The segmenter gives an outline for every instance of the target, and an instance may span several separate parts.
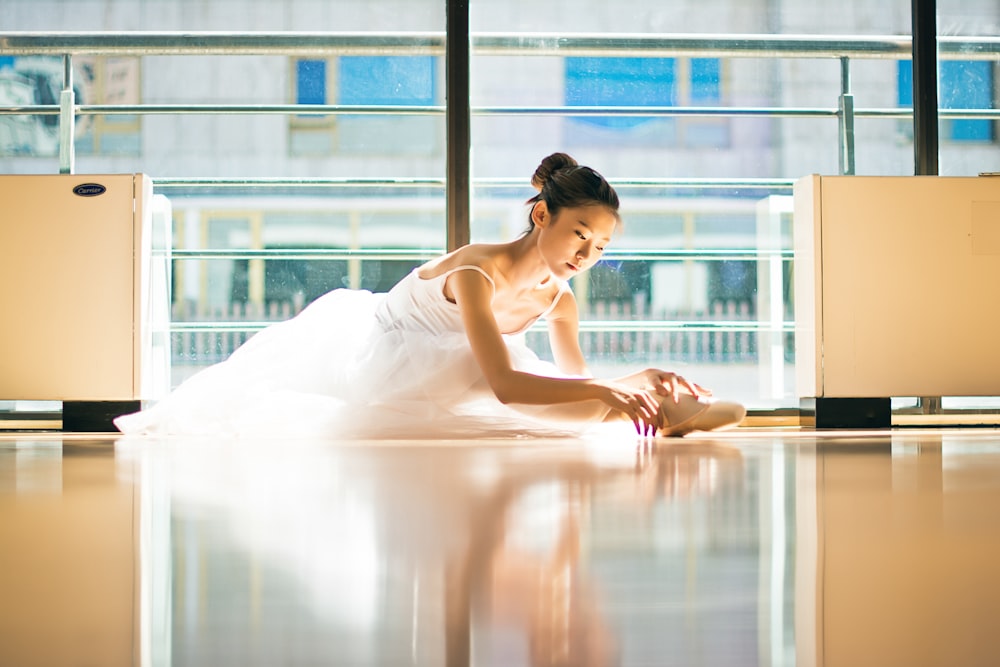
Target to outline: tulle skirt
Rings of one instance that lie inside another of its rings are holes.
[[[252,337],[223,362],[196,373],[159,402],[139,412],[119,417],[114,423],[124,434],[228,436],[336,437],[356,439],[541,436],[552,437],[580,435],[589,426],[545,419],[543,407],[510,407],[499,402],[491,392],[473,356],[464,332],[436,332],[382,329],[374,315],[385,294],[339,288],[319,298],[292,319],[271,326]],[[554,377],[564,377],[553,364],[540,359],[525,343],[523,336],[504,337],[513,363],[518,370]]]

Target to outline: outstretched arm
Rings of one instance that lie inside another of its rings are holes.
[[[562,295],[548,318],[550,342],[557,366],[567,374],[586,376],[591,375],[579,344],[579,318],[577,302],[572,292],[567,292]],[[615,380],[630,386],[647,389],[661,396],[671,395],[675,401],[679,399],[680,394],[685,392],[694,395],[711,395],[710,391],[672,372],[654,368],[650,368]]]
[[[557,366],[567,374],[590,376],[587,364],[579,344],[579,318],[577,302],[572,292],[563,294],[548,318],[551,345]],[[653,368],[649,368],[625,377],[618,378],[614,381],[637,387],[650,389],[660,396],[672,395],[676,402],[681,393],[689,393],[696,396],[703,395],[710,395],[711,391],[689,381],[673,372]]]
[[[584,376],[591,375],[579,343],[579,313],[576,299],[572,292],[565,292],[557,297],[558,300],[546,319],[549,327],[549,339],[555,362],[558,368],[566,374]]]
[[[449,277],[449,286],[458,305],[473,354],[493,392],[501,402],[540,405],[599,400],[635,423],[638,427],[640,423],[657,425],[659,403],[649,389],[618,382],[593,379],[568,379],[539,376],[514,369],[491,307],[493,287],[485,277],[475,271],[459,271]]]

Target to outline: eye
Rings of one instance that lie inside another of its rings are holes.
[[[585,235],[581,232],[580,231],[576,231],[576,235],[582,240],[586,240],[586,239]]]
[[[605,247],[601,246],[596,246],[596,248],[599,252],[603,253],[605,251]]]

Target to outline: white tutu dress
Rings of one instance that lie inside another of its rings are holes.
[[[508,407],[496,400],[475,360],[460,320],[459,307],[444,297],[444,280],[456,270],[476,270],[492,280],[479,266],[463,266],[426,280],[414,270],[386,294],[340,288],[323,295],[292,319],[271,326],[253,336],[227,359],[192,376],[164,399],[142,411],[117,418],[114,424],[125,434],[172,435],[293,436],[365,438],[507,437],[519,435],[552,436],[580,434],[588,425],[546,421],[543,406]],[[503,334],[513,365],[519,370],[554,377],[567,377],[554,365],[541,359],[525,345],[524,332],[534,320],[519,331]],[[546,316],[559,296],[538,318]],[[562,283],[559,295],[570,288]]]

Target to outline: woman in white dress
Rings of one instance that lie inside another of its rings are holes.
[[[560,152],[544,158],[530,181],[539,193],[530,199],[529,230],[515,241],[497,244],[471,244],[419,266],[387,293],[340,289],[324,294],[295,317],[259,332],[223,362],[198,373],[153,407],[115,420],[125,434],[296,435],[366,438],[535,435],[577,433],[596,423],[630,422],[639,434],[683,435],[695,430],[712,430],[739,424],[746,412],[740,404],[714,400],[707,390],[670,371],[650,368],[616,379],[597,379],[590,374],[578,341],[578,307],[566,281],[596,264],[620,225],[618,195],[601,175]],[[554,364],[542,360],[525,345],[523,332],[539,319],[546,318]]]

